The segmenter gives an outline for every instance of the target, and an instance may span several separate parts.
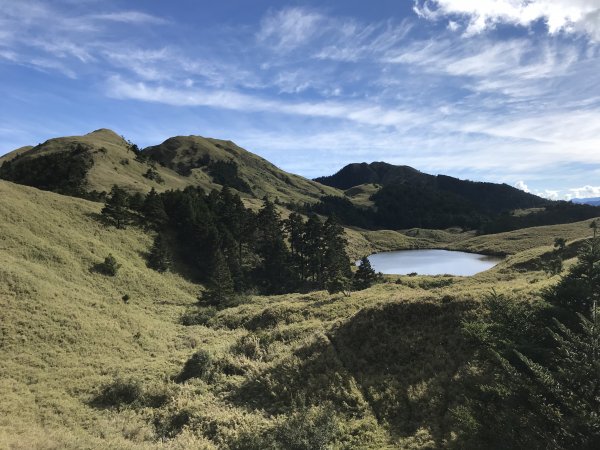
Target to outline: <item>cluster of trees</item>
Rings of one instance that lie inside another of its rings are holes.
[[[494,294],[486,300],[488,313],[482,320],[466,323],[465,331],[478,345],[478,365],[481,371],[467,380],[467,404],[452,411],[463,431],[459,448],[530,448],[585,449],[600,448],[600,320],[597,309],[600,298],[600,239],[595,236],[582,248],[578,261],[556,285],[544,290],[542,302],[517,302]]]
[[[375,273],[366,259],[362,262],[357,275],[353,276],[343,228],[332,215],[325,222],[312,213],[305,221],[299,213],[292,213],[286,220],[282,219],[273,202],[266,197],[262,208],[256,213],[245,207],[240,197],[228,188],[206,194],[201,188],[189,187],[184,190],[168,191],[160,194],[152,189],[145,197],[139,194],[130,195],[116,185],[112,190],[102,211],[104,219],[120,229],[135,222],[154,229],[156,237],[148,257],[148,265],[159,271],[168,270],[174,257],[185,264],[190,272],[208,287],[202,299],[211,305],[223,306],[235,300],[240,293],[255,291],[266,294],[277,294],[315,289],[327,289],[331,292],[345,292],[370,286],[375,280]]]
[[[51,191],[66,195],[85,197],[86,175],[94,163],[87,147],[82,144],[75,144],[69,148],[59,152],[45,154],[31,157],[26,154],[19,155],[12,159],[0,165],[0,178],[17,183],[35,187],[39,189]]]

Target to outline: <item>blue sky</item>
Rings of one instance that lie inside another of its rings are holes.
[[[170,136],[195,134],[232,140],[289,171],[309,177],[331,174],[349,162],[378,161],[410,165],[425,172],[506,183],[553,198],[600,196],[600,0],[371,0],[306,1],[226,0],[218,1],[0,0],[0,154],[56,136],[83,134],[101,127],[111,128],[142,147],[159,143]]]

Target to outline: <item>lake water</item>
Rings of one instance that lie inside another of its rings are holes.
[[[499,263],[503,259],[485,255],[443,250],[403,250],[378,253],[369,256],[369,260],[375,271],[390,274],[403,275],[416,272],[421,275],[441,275],[445,274],[461,276],[470,276],[489,269]]]

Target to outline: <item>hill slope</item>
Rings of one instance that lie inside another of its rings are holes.
[[[316,449],[318,439],[334,440],[336,448],[439,448],[452,440],[456,428],[446,410],[462,402],[461,374],[468,369],[472,350],[460,332],[461,320],[476,311],[478,300],[492,289],[526,299],[554,280],[539,272],[513,271],[513,260],[522,267],[527,258],[539,258],[549,247],[531,248],[546,244],[555,232],[572,240],[589,234],[589,224],[576,224],[560,230],[538,230],[528,235],[507,234],[503,241],[518,241],[519,252],[493,270],[471,277],[389,277],[386,282],[347,297],[319,292],[250,298],[245,304],[217,312],[196,306],[196,295],[202,288],[173,273],[161,274],[148,269],[144,261],[154,236],[134,227],[123,230],[104,227],[97,219],[101,204],[0,181],[0,410],[0,448],[35,449],[121,448],[125,449],[176,448],[225,449],[288,448],[302,441]],[[122,266],[116,277],[108,277],[92,270],[110,252]],[[374,241],[396,239],[397,233],[364,235]],[[181,316],[193,317],[195,325],[183,326]],[[414,239],[398,239],[398,245],[414,245]],[[436,233],[424,233],[431,242],[434,246]],[[189,371],[193,377],[183,382]]]
[[[379,193],[380,198],[385,196],[388,191],[392,195],[400,195],[397,189],[393,190],[396,186],[403,186],[413,194],[418,191],[431,190],[439,196],[455,202],[470,204],[482,211],[488,211],[497,213],[502,211],[523,208],[531,208],[547,205],[548,201],[532,194],[526,193],[509,185],[484,182],[474,182],[441,175],[434,176],[426,174],[408,166],[397,166],[382,162],[374,162],[369,164],[365,163],[347,165],[335,174],[330,176],[314,179],[322,184],[346,190],[364,184],[378,184],[382,186]],[[378,197],[376,192],[374,198]]]
[[[316,201],[321,195],[342,195],[338,190],[329,188],[302,177],[285,172],[264,159],[238,146],[231,141],[220,140],[198,136],[179,136],[168,139],[159,145],[146,148],[143,152],[153,160],[186,176],[195,175],[211,179],[215,183],[221,185],[228,180],[230,185],[237,183],[246,186],[247,190],[237,188],[243,193],[250,194],[256,198],[261,198],[267,195],[286,201]],[[227,163],[233,164],[227,168]]]
[[[193,136],[171,138],[159,145],[135,152],[130,144],[111,130],[101,129],[85,135],[51,139],[35,147],[23,147],[0,157],[0,178],[15,182],[65,194],[83,196],[90,192],[109,192],[114,183],[129,191],[148,192],[152,187],[159,191],[170,189],[182,189],[188,186],[199,186],[206,190],[219,189],[225,184],[239,191],[244,196],[251,198],[261,198],[268,195],[286,202],[316,202],[321,195],[341,195],[340,191],[283,171],[261,158],[239,147],[232,142]]]

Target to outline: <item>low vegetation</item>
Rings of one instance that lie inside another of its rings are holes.
[[[115,448],[296,449],[540,448],[550,442],[556,448],[594,448],[598,447],[597,320],[599,245],[589,221],[480,236],[455,230],[368,231],[343,228],[333,220],[287,212],[268,200],[247,209],[241,198],[227,188],[207,194],[198,187],[137,195],[115,187],[107,197],[105,205],[0,181],[0,416],[0,448]],[[388,245],[394,248],[441,247],[508,255],[496,268],[472,277],[436,276],[378,276],[365,258],[353,269],[347,254],[361,256]],[[546,272],[543,263],[560,257],[561,268]]]

